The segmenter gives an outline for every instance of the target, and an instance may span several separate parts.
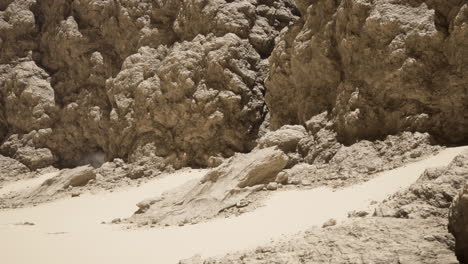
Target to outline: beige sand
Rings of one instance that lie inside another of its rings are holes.
[[[213,256],[257,246],[270,240],[295,233],[314,225],[320,225],[331,217],[340,220],[345,219],[348,211],[368,208],[370,200],[380,201],[398,190],[410,186],[427,167],[447,165],[455,156],[468,147],[447,149],[435,156],[403,167],[383,173],[374,179],[363,184],[336,191],[325,188],[302,191],[292,191],[278,192],[267,201],[267,206],[239,217],[215,220],[205,223],[189,226],[121,231],[118,226],[100,225],[101,220],[107,221],[113,218],[129,216],[136,208],[135,203],[194,178],[201,176],[205,171],[180,172],[140,187],[117,193],[84,196],[72,199],[63,200],[30,208],[0,212],[0,244],[4,263],[14,264],[25,263],[45,264],[80,263],[175,263],[179,260],[197,254],[204,256]],[[24,221],[35,222],[35,226],[19,226],[11,224]]]
[[[3,195],[13,192],[25,191],[33,189],[33,187],[36,187],[48,179],[57,176],[59,172],[53,172],[49,173],[46,173],[38,177],[20,181],[14,182],[6,185],[1,188],[0,189],[0,197]]]

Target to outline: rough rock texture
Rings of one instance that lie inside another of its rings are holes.
[[[458,263],[453,251],[456,250],[458,259],[464,263],[466,255],[466,207],[467,203],[466,194],[467,190],[466,185],[451,207],[450,223],[448,217],[450,203],[455,198],[465,182],[468,168],[468,152],[464,152],[455,158],[448,166],[444,167],[426,170],[415,183],[408,188],[395,194],[382,203],[377,205],[373,216],[368,215],[367,211],[357,212],[351,212],[349,221],[332,226],[327,224],[325,228],[312,228],[305,232],[283,240],[267,244],[254,250],[232,253],[223,257],[206,259],[197,256],[180,262],[186,264],[245,263],[384,263]],[[447,222],[454,238],[447,230]]]
[[[409,162],[423,158],[439,150],[440,147],[432,144],[433,140],[427,133],[416,133],[405,132],[398,135],[386,137],[383,141],[378,140],[371,142],[372,141],[363,140],[349,146],[344,146],[338,143],[334,134],[328,130],[321,129],[315,136],[304,137],[299,143],[298,152],[302,154],[302,162],[283,171],[288,183],[308,185],[321,185],[325,184],[338,186],[347,185],[369,179],[373,175],[379,172],[392,169],[403,165]]]
[[[45,181],[38,187],[25,195],[30,198],[35,196],[39,196],[47,195],[51,196],[54,195],[61,190],[66,189],[72,187],[84,186],[91,180],[95,179],[96,175],[94,169],[89,166],[81,166],[73,169],[69,169],[61,170],[56,176]]]
[[[242,207],[243,198],[263,187],[265,183],[272,182],[275,180],[277,174],[286,166],[288,159],[286,155],[280,150],[275,147],[256,149],[248,154],[238,154],[227,160],[217,168],[213,169],[200,180],[195,180],[153,199],[145,200],[138,204],[140,210],[131,219],[132,221],[147,222],[152,224],[167,225],[193,223],[212,218],[216,216],[224,210],[234,206]]]
[[[318,229],[311,229],[293,239],[269,244],[256,249],[243,252],[233,253],[221,258],[204,260],[199,257],[181,261],[180,264],[237,264],[250,263],[254,264],[267,263],[283,264],[316,263],[354,263],[358,264],[371,263],[416,263],[437,264],[441,263],[456,264],[456,259],[452,252],[453,240],[445,229],[445,223],[439,219],[420,220],[370,218],[356,220],[345,224]]]
[[[328,163],[319,158],[306,160],[307,155],[301,156],[299,150],[302,141],[316,142],[303,126],[285,126],[278,130],[268,132],[258,140],[258,147],[248,154],[238,153],[232,158],[227,160],[209,173],[202,181],[193,181],[165,194],[160,197],[150,198],[140,203],[138,212],[127,222],[135,222],[140,225],[151,224],[168,225],[194,223],[220,216],[227,216],[238,215],[255,209],[262,206],[262,202],[268,195],[270,191],[274,191],[280,188],[292,188],[304,186],[311,188],[317,186],[329,185],[333,187],[343,187],[369,180],[379,172],[401,166],[407,163],[424,157],[438,151],[441,147],[431,145],[431,138],[428,134],[406,132],[396,136],[389,136],[383,141],[362,141],[350,146],[344,146],[336,142],[331,131],[322,129],[315,135],[323,145],[312,144],[311,147],[324,147],[322,151],[328,153]],[[333,151],[325,146],[330,142],[336,147]],[[320,138],[321,132],[330,137]],[[304,161],[312,161],[310,165]]]
[[[7,182],[16,178],[21,178],[22,175],[28,174],[31,172],[30,171],[26,166],[19,162],[11,158],[10,158],[0,155],[0,186],[5,182]]]
[[[449,231],[454,235],[456,242],[455,252],[458,259],[461,263],[466,263],[468,260],[468,180],[462,189],[459,194],[455,198],[453,203],[450,209],[449,220]],[[468,174],[465,174],[465,179],[468,178]]]
[[[296,152],[299,141],[307,136],[306,129],[302,126],[299,125],[293,126],[286,125],[275,131],[266,133],[265,135],[258,140],[258,144],[260,148],[270,147],[273,146],[277,146],[285,152]]]
[[[468,78],[468,3],[463,0],[417,0],[413,1],[363,0],[322,0],[318,1],[298,0],[296,2],[302,16],[295,24],[282,31],[271,57],[269,76],[266,81],[266,102],[270,110],[272,128],[276,129],[286,124],[304,124],[314,116],[327,111],[341,142],[349,144],[359,139],[374,139],[401,131],[416,131],[429,132],[445,141],[454,143],[467,142],[468,128],[468,100],[467,96]]]
[[[374,215],[386,217],[413,218],[448,217],[448,210],[452,202],[463,186],[468,176],[468,152],[464,152],[456,157],[447,167],[435,168],[427,169],[419,179],[407,190],[402,191],[395,194],[377,208]]]
[[[68,167],[88,163],[87,158],[97,153],[105,153],[107,159],[120,158],[134,163],[143,156],[157,167],[208,166],[210,158],[231,156],[236,152],[247,152],[253,148],[258,131],[266,113],[263,97],[265,92],[264,83],[268,67],[267,58],[273,49],[274,41],[280,30],[298,18],[298,12],[291,0],[259,0],[217,1],[167,0],[158,1],[144,0],[105,1],[91,0],[76,1],[28,0],[2,1],[0,8],[0,141],[2,154],[19,160],[34,169],[53,164]]]

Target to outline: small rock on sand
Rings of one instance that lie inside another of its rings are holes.
[[[278,186],[279,185],[275,182],[270,182],[267,186],[267,190],[277,190]]]
[[[243,200],[239,201],[236,205],[237,208],[240,208],[248,206],[249,202],[248,200]]]
[[[337,224],[337,221],[334,219],[330,219],[326,221],[322,226],[322,228],[327,228],[325,227],[333,226]]]

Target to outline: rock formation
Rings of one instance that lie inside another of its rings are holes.
[[[212,169],[202,181],[194,181],[158,197],[142,201],[136,214],[123,222],[147,222],[164,225],[194,223],[239,209],[246,210],[264,193],[284,188],[325,186],[340,187],[368,180],[378,173],[424,157],[450,145],[468,144],[468,5],[465,0],[68,0],[0,0],[0,186],[16,180],[33,178],[58,169],[58,176],[23,194],[13,192],[0,198],[0,208],[14,208],[95,190],[107,191],[126,184],[137,185],[162,172],[188,167]],[[377,207],[373,215],[344,226],[332,226],[301,238],[305,244],[268,252],[250,253],[253,257],[245,260],[237,255],[226,263],[259,262],[347,262],[450,263],[454,261],[453,249],[461,261],[467,261],[466,186],[456,199],[466,180],[468,155],[464,153],[448,167],[428,170],[410,189],[399,192]],[[395,241],[402,242],[377,255],[369,253]],[[455,236],[456,246],[450,234],[440,228],[446,224],[451,204],[449,231]],[[309,250],[320,241],[327,242],[316,253]],[[350,216],[364,216],[368,213],[354,212]],[[418,228],[429,227],[430,231],[419,233]],[[373,233],[383,233],[369,240]]]
[[[468,59],[467,37],[468,5],[464,0],[445,1],[421,0],[414,1],[362,0],[329,0],[315,1],[297,0],[297,4],[302,16],[295,24],[282,31],[270,59],[269,76],[266,81],[266,102],[270,110],[272,128],[276,129],[286,124],[303,124],[316,115],[327,110],[341,141],[348,144],[360,139],[373,139],[401,131],[425,131],[447,142],[457,143],[466,142],[468,103],[467,93]]]
[[[462,189],[459,194],[455,199],[451,207],[449,218],[449,230],[454,236],[456,241],[455,250],[456,255],[460,263],[466,263],[468,259],[468,183],[466,183]]]
[[[288,157],[280,150],[274,147],[257,149],[248,154],[238,154],[227,160],[218,167],[212,170],[199,181],[195,180],[153,199],[149,199],[141,202],[137,205],[140,209],[135,214],[131,221],[148,222],[154,224],[164,225],[194,223],[215,217],[222,211],[235,206],[241,207],[245,206],[243,199],[258,190],[264,188],[266,183],[273,182],[280,171],[287,165]]]
[[[365,212],[350,212],[350,219],[335,226],[330,224],[333,220],[325,222],[324,228],[316,227],[290,238],[268,244],[251,250],[232,253],[222,257],[204,259],[198,256],[179,262],[182,264],[255,263],[368,263],[376,262],[391,263],[458,263],[453,252],[455,248],[458,259],[462,264],[466,259],[467,232],[466,205],[466,186],[457,199],[457,190],[464,184],[468,169],[468,152],[464,152],[453,160],[449,166],[426,170],[410,188],[397,193],[390,197],[383,203],[378,205],[372,217]],[[447,218],[450,204],[455,198],[450,215],[450,223]],[[456,239],[447,232],[447,222]]]
[[[106,159],[121,158],[132,163],[144,156],[155,155],[151,161],[157,166],[208,166],[210,157],[230,157],[236,152],[247,152],[252,149],[260,126],[267,112],[263,98],[265,92],[264,81],[268,68],[267,58],[274,47],[274,40],[279,31],[297,18],[298,11],[290,0],[252,1],[186,1],[172,0],[156,1],[53,1],[17,0],[3,2],[0,11],[0,47],[2,52],[0,70],[0,150],[3,155],[16,158],[33,170],[50,165],[73,166],[87,163],[85,158],[98,152],[106,153]]]

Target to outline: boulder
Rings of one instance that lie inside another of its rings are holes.
[[[96,178],[96,175],[94,171],[94,168],[90,166],[83,166],[75,168],[63,170],[59,175],[58,177],[60,177],[64,188],[71,186],[73,187],[82,186],[86,185],[89,181]]]
[[[260,148],[264,148],[274,146],[278,146],[282,150],[286,152],[292,152],[296,150],[298,144],[301,139],[307,136],[307,133],[304,127],[299,125],[286,125],[275,131],[267,132],[263,137],[258,140],[258,144]]]
[[[54,164],[57,160],[53,153],[47,148],[39,148],[23,147],[18,150],[14,156],[17,160],[26,165],[29,169],[33,170],[46,167]]]
[[[225,209],[241,205],[245,205],[244,201],[247,196],[252,193],[258,191],[259,187],[263,188],[264,184],[275,181],[277,175],[287,164],[288,158],[282,151],[275,147],[256,149],[250,153],[246,154],[237,154],[226,160],[219,166],[211,170],[200,180],[194,180],[164,194],[160,197],[156,199],[150,199],[139,203],[139,212],[132,217],[133,222],[139,220],[146,221],[150,218],[155,223],[162,225],[168,224],[175,225],[189,223],[195,223],[202,220],[213,218]]]

